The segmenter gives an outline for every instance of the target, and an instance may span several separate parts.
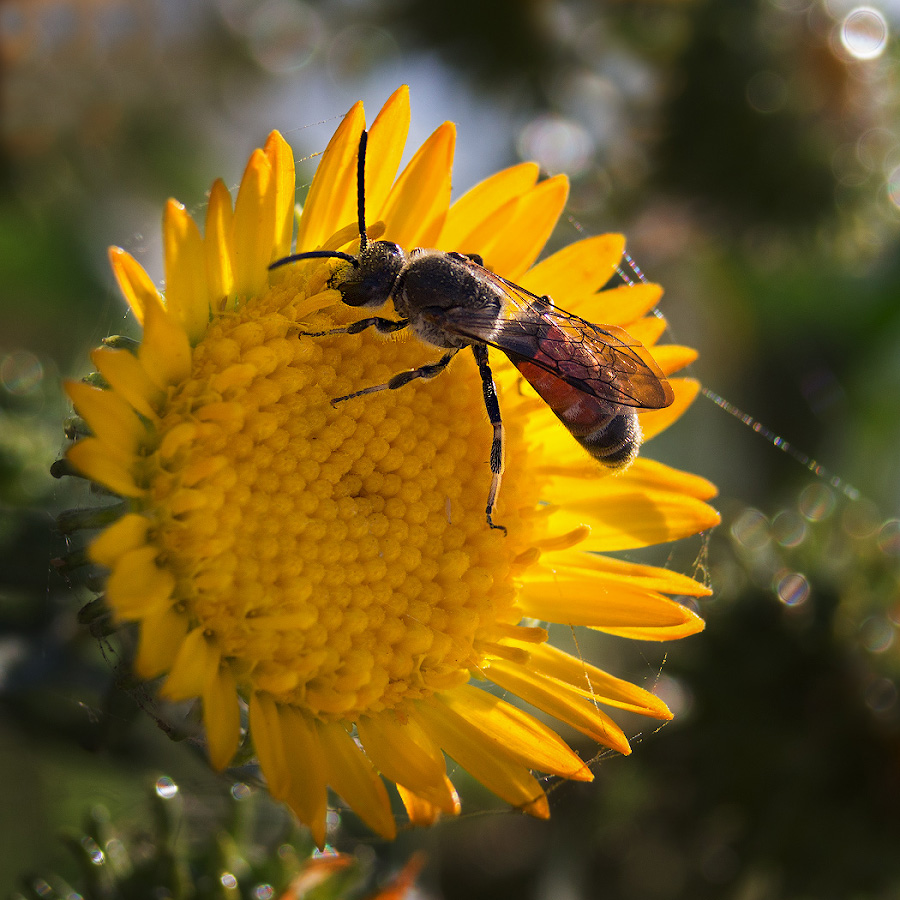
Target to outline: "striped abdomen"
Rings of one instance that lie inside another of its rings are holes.
[[[641,432],[635,408],[614,404],[606,400],[579,390],[557,376],[527,360],[510,357],[514,364],[573,436],[589,454],[603,464],[612,468],[627,467],[637,455],[641,441]]]

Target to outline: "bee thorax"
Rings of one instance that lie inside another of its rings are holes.
[[[398,313],[409,320],[411,327],[420,338],[436,346],[448,348],[462,348],[474,342],[459,334],[458,323],[465,310],[465,317],[475,316],[492,321],[499,315],[503,304],[503,297],[494,284],[479,275],[480,270],[469,259],[458,254],[449,254],[431,250],[414,250],[404,268],[395,286],[394,301]]]

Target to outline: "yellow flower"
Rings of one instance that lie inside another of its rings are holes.
[[[112,269],[144,333],[137,351],[104,345],[91,355],[106,384],[68,383],[68,393],[92,433],[69,448],[68,460],[77,471],[124,498],[126,509],[90,546],[90,558],[109,569],[106,600],[118,620],[140,624],[136,672],[146,680],[166,676],[160,692],[172,700],[200,697],[211,762],[227,767],[241,742],[242,712],[268,785],[324,843],[328,785],[380,835],[392,837],[396,826],[385,780],[395,783],[410,820],[421,825],[460,808],[446,770],[445,753],[502,799],[538,817],[548,816],[546,795],[531,770],[590,781],[591,771],[549,726],[490,690],[493,686],[625,754],[629,743],[604,706],[667,720],[671,713],[657,697],[551,645],[544,623],[566,623],[642,640],[676,639],[701,630],[702,620],[666,594],[702,596],[709,590],[681,574],[600,555],[672,540],[710,528],[719,516],[706,502],[716,491],[707,481],[642,458],[614,477],[591,460],[499,354],[491,354],[507,433],[506,473],[495,516],[509,534],[488,528],[485,518],[491,436],[475,362],[463,353],[438,378],[332,405],[330,400],[438,358],[417,339],[388,339],[373,333],[309,336],[359,318],[328,283],[339,262],[320,258],[269,271],[269,264],[294,250],[356,248],[356,155],[365,115],[359,103],[350,110],[323,155],[292,241],[295,184],[291,151],[277,132],[250,159],[234,205],[221,180],[212,185],[203,235],[181,205],[170,201],[164,215],[165,301],[132,256],[113,248]],[[614,234],[583,240],[534,265],[566,202],[567,182],[561,176],[538,182],[536,165],[520,164],[491,177],[450,206],[454,126],[444,123],[425,143],[395,181],[410,119],[406,88],[391,97],[369,130],[365,199],[371,233],[402,245],[479,253],[491,270],[592,320],[622,326],[650,348],[664,331],[664,320],[648,314],[662,292],[651,284],[599,291],[618,266],[625,240]],[[694,399],[696,383],[673,378],[674,405],[640,415],[647,439],[673,422]],[[667,375],[693,359],[693,350],[668,346],[652,351]]]

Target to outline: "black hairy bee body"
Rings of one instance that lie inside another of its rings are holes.
[[[367,133],[362,131],[358,156],[358,218],[361,248],[356,256],[338,251],[304,251],[274,262],[272,267],[313,258],[336,258],[346,263],[336,269],[331,282],[349,307],[376,308],[392,299],[398,319],[373,316],[321,334],[357,333],[371,327],[384,334],[408,328],[421,340],[446,351],[438,361],[396,375],[388,381],[333,400],[335,404],[378,391],[397,389],[417,379],[432,379],[441,373],[461,349],[471,347],[480,374],[486,411],[494,430],[489,459],[493,478],[485,509],[488,526],[506,531],[492,519],[503,469],[503,426],[487,350],[491,346],[504,353],[586,451],[603,464],[614,469],[627,466],[637,454],[641,439],[636,410],[662,408],[671,404],[674,395],[661,370],[644,347],[619,327],[595,325],[556,307],[549,297],[536,295],[486,269],[479,256],[420,248],[407,253],[396,243],[369,240],[366,233],[364,172]]]

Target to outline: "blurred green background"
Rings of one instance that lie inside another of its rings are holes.
[[[60,378],[88,372],[87,351],[109,333],[136,333],[106,265],[106,245],[124,245],[159,279],[161,205],[170,194],[199,211],[214,176],[236,185],[249,151],[277,127],[293,145],[305,185],[341,114],[359,98],[372,115],[400,82],[412,86],[412,148],[448,117],[459,123],[454,192],[523,157],[573,177],[571,202],[554,244],[605,231],[626,232],[629,251],[650,279],[664,283],[671,340],[701,349],[691,374],[772,432],[768,439],[703,397],[678,425],[647,448],[649,455],[704,475],[719,484],[723,524],[716,532],[645,558],[711,579],[716,595],[702,603],[707,632],[669,648],[585,639],[580,646],[597,664],[662,692],[678,716],[659,733],[634,720],[634,756],[596,760],[594,785],[552,784],[550,824],[494,809],[380,846],[346,822],[336,842],[376,874],[401,864],[415,847],[427,850],[420,896],[439,898],[900,898],[900,590],[900,79],[900,2],[880,0],[864,7],[847,0],[559,0],[307,0],[8,0],[0,6],[0,858],[0,897],[18,889],[33,897],[67,896],[50,874],[82,884],[60,834],[80,835],[90,810],[102,803],[126,831],[144,827],[147,787],[163,772],[181,787],[184,839],[226,827],[229,780],[209,774],[189,741],[173,743],[156,724],[156,704],[117,670],[118,652],[75,620],[91,593],[54,563],[67,547],[53,522],[57,512],[90,501],[84,485],[52,480],[47,469],[64,447]],[[484,809],[489,800],[468,788],[464,809]],[[796,457],[778,450],[781,439],[800,449]],[[818,477],[804,454],[828,468]]]

